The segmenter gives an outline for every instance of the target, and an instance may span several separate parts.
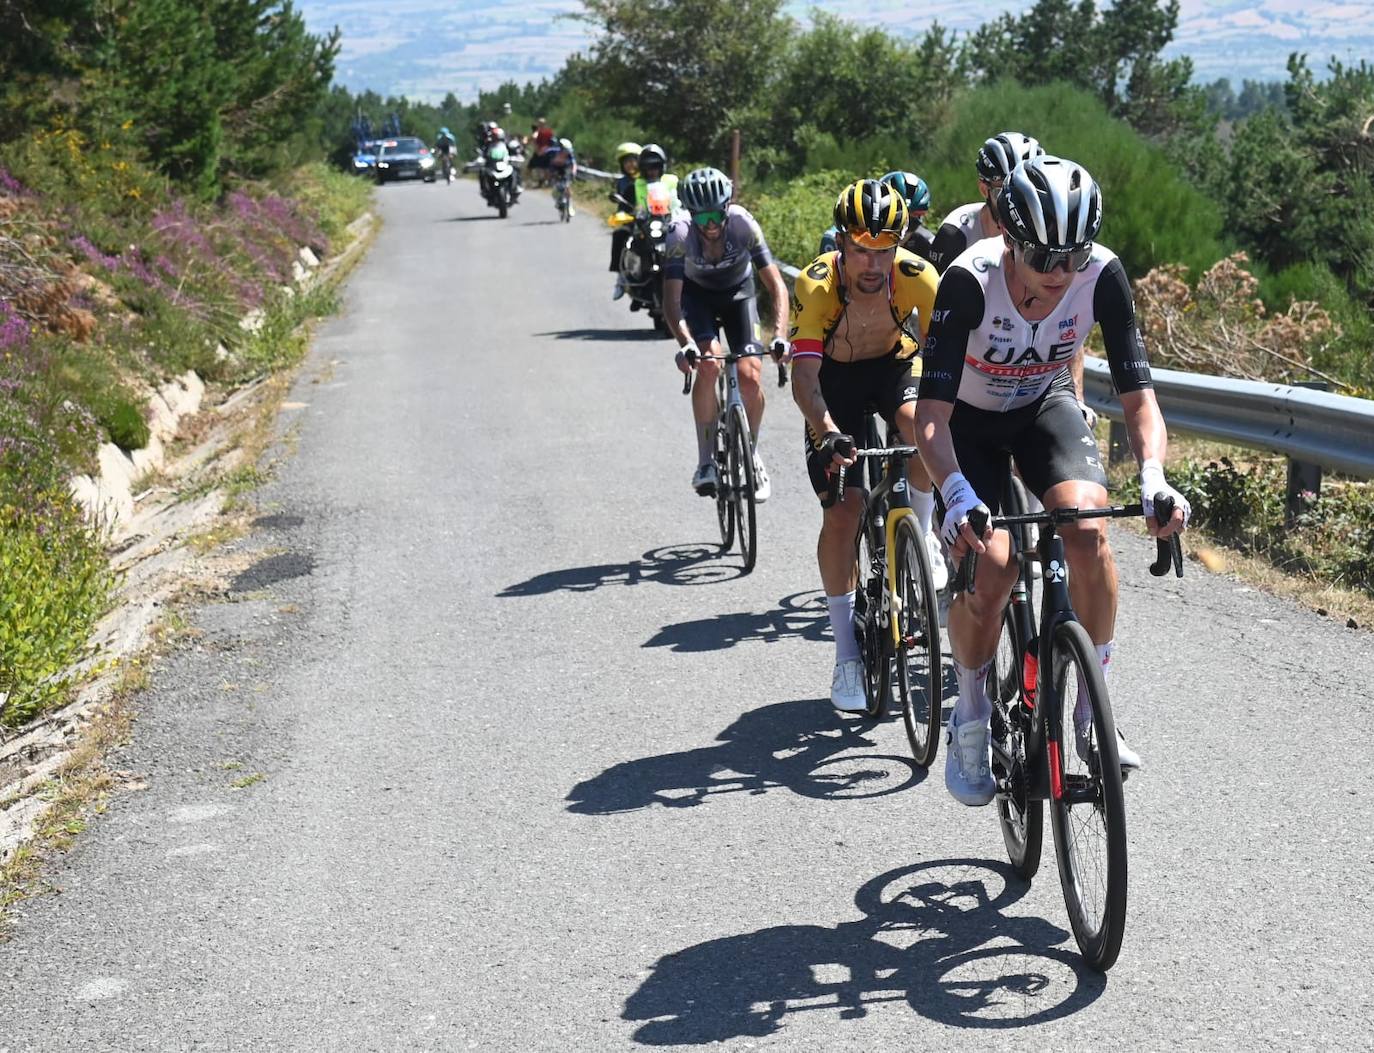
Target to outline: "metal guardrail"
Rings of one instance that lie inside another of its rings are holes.
[[[1152,367],[1155,392],[1167,424],[1172,428],[1286,455],[1291,459],[1363,478],[1374,478],[1374,401],[1288,385],[1202,375]],[[1105,359],[1085,358],[1084,399],[1098,413],[1118,421],[1122,416]]]

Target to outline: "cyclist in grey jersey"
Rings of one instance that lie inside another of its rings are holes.
[[[689,347],[719,355],[721,334],[736,354],[761,344],[762,334],[757,310],[753,272],[756,267],[772,299],[775,325],[774,358],[783,355],[790,297],[758,223],[746,209],[732,202],[733,184],[718,169],[706,168],[691,171],[679,186],[680,199],[691,215],[670,227],[665,243],[664,312],[671,333],[679,343],[678,366],[685,372],[692,371],[684,352]],[[714,382],[722,364],[711,359],[701,359],[692,389],[692,403],[699,458],[690,485],[701,496],[714,496],[718,482],[714,456],[715,428],[719,409]],[[740,390],[754,443],[755,500],[762,503],[771,495],[771,483],[757,446],[765,405],[759,358],[748,358],[737,363]]]
[[[1164,492],[1177,502],[1172,518],[1162,527],[1149,520],[1151,533],[1164,537],[1185,527],[1189,503],[1166,482],[1162,468],[1168,436],[1151,387],[1148,362],[1136,324],[1129,285],[1119,259],[1093,241],[1101,225],[1101,194],[1090,175],[1075,163],[1043,155],[1017,166],[995,200],[1004,238],[984,240],[960,255],[941,279],[927,340],[917,409],[918,443],[945,506],[941,533],[956,561],[970,548],[980,552],[975,594],[961,594],[951,605],[948,624],[959,694],[947,731],[946,786],[964,805],[985,805],[996,792],[989,766],[987,673],[1001,632],[1001,614],[1018,571],[1005,531],[975,536],[967,514],[982,503],[996,511],[1008,458],[1013,457],[1027,488],[1049,508],[1106,506],[1106,482],[1094,438],[1076,404],[1070,373],[1093,324],[1100,326],[1132,445],[1139,463],[1142,500],[1149,516],[1155,494]],[[1103,520],[1085,520],[1063,528],[1073,606],[1096,645],[1105,676],[1110,667],[1117,602],[1117,578]],[[1074,713],[1082,753],[1091,716],[1081,691],[1082,711]],[[1118,744],[1122,768],[1139,768],[1141,758],[1122,740]]]

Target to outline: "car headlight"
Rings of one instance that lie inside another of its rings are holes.
[[[377,162],[377,167],[382,168],[389,168],[389,163],[384,161]]]
[[[652,238],[656,239],[662,236],[662,224],[658,221],[654,221],[650,223],[649,231]]]
[[[367,162],[359,158],[353,158],[353,164],[355,168],[363,168],[367,167]]]
[[[427,156],[420,159],[420,167],[427,168],[434,166],[434,158]]]

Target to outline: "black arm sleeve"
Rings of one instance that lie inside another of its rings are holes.
[[[929,259],[941,273],[967,248],[966,239],[962,228],[954,224],[947,223],[942,225],[935,237],[930,249]]]
[[[1148,357],[1135,320],[1133,297],[1120,259],[1113,259],[1103,270],[1096,282],[1093,305],[1094,315],[1101,329],[1114,386],[1118,394],[1141,390],[1152,386]]]
[[[969,337],[982,323],[985,305],[982,287],[972,274],[961,267],[949,271],[941,278],[932,312],[932,320],[922,354],[922,367],[918,397],[953,403],[957,398]]]

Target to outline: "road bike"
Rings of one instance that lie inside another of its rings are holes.
[[[937,597],[925,542],[909,497],[905,461],[919,452],[915,446],[891,445],[853,451],[855,458],[868,460],[871,485],[865,496],[856,546],[858,581],[855,596],[855,622],[864,670],[868,716],[877,718],[886,714],[895,689],[915,764],[927,768],[938,751],[943,676]],[[833,499],[844,501],[846,468],[842,467],[832,477]],[[870,417],[868,442],[878,437]],[[876,483],[872,483],[874,464],[883,469]]]
[[[558,176],[553,189],[554,198],[561,222],[570,222],[573,207],[572,200],[572,176],[565,172]]]
[[[995,780],[998,818],[1013,870],[1028,881],[1039,868],[1043,833],[1042,802],[1049,802],[1061,886],[1074,935],[1086,963],[1104,972],[1117,960],[1124,934],[1127,896],[1127,857],[1123,781],[1114,719],[1095,646],[1073,611],[1068,590],[1068,568],[1059,527],[1085,519],[1142,517],[1142,504],[1089,509],[1062,508],[1049,511],[992,516],[982,506],[969,514],[969,524],[980,537],[989,524],[995,529],[1040,528],[1035,550],[1016,549],[1015,556],[1023,571],[1003,612],[1015,660],[1014,689],[1003,689],[1005,670],[997,669],[990,732],[992,770]],[[1182,545],[1177,535],[1159,540],[1152,575],[1182,574]],[[1042,599],[1038,635],[1034,632],[1024,576],[1036,561],[1041,569]],[[959,567],[953,589],[973,593],[978,555],[970,550]],[[1154,500],[1158,522],[1168,522],[1174,502],[1160,493]]]
[[[715,496],[722,552],[729,552],[737,536],[746,574],[755,567],[757,555],[756,515],[756,488],[753,451],[754,441],[739,389],[738,363],[741,359],[768,355],[769,351],[751,344],[743,352],[714,354],[690,348],[685,352],[686,361],[693,369],[699,360],[717,360],[724,364],[716,380],[719,412],[715,430],[713,458],[717,473]],[[778,362],[778,387],[787,384],[787,366]],[[690,372],[684,376],[683,395],[690,394],[694,378]]]

